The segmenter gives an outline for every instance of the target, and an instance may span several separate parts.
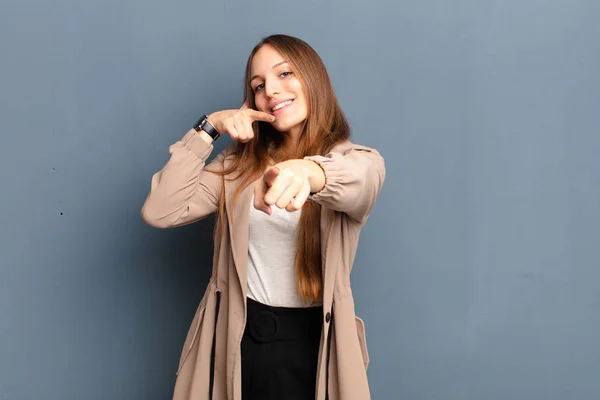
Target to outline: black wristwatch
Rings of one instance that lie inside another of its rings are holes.
[[[196,123],[193,127],[198,133],[200,130],[204,130],[213,140],[217,140],[220,136],[220,134],[208,120],[206,115],[203,115]]]

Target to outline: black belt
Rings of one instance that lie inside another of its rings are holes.
[[[262,304],[248,298],[247,301],[247,310],[248,316],[244,334],[249,334],[257,341],[263,343],[275,341],[299,339],[310,337],[314,334],[320,334],[322,325],[322,314],[323,310],[322,306],[315,307],[301,308],[274,307]]]

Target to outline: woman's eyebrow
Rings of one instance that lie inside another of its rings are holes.
[[[285,60],[282,61],[272,66],[272,69],[274,69],[284,64],[289,63]],[[254,75],[251,79],[251,81],[260,76],[257,75]]]

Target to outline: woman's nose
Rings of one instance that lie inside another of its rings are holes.
[[[272,97],[277,94],[281,92],[281,86],[279,82],[276,80],[272,79],[265,82],[265,91],[268,97]]]

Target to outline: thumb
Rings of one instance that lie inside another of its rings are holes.
[[[264,180],[260,180],[256,185],[254,189],[254,206],[257,210],[265,212],[267,215],[271,215],[272,211],[271,206],[265,203],[264,198],[267,191],[267,185]]]

